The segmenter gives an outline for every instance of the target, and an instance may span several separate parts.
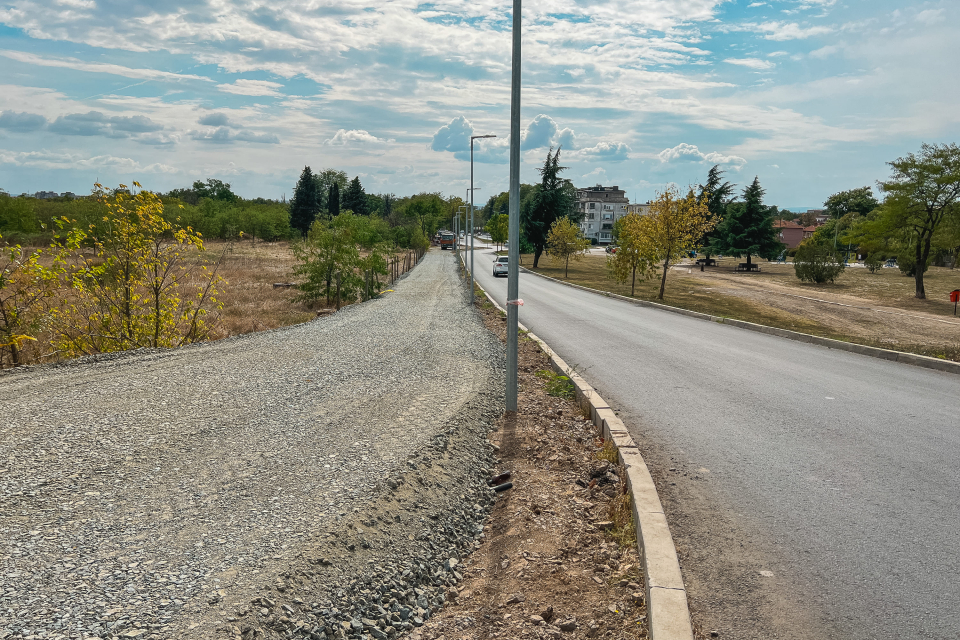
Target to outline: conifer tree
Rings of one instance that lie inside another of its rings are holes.
[[[320,209],[320,200],[319,195],[311,168],[307,165],[302,172],[294,191],[290,206],[290,226],[298,231],[305,236],[316,217]]]
[[[357,175],[349,184],[343,196],[342,206],[344,210],[350,210],[357,215],[369,215],[369,205],[366,194]]]
[[[743,192],[743,202],[732,203],[726,207],[726,216],[715,239],[713,247],[716,252],[736,256],[747,256],[747,265],[752,265],[751,256],[755,255],[767,259],[773,259],[782,252],[784,244],[777,238],[777,231],[773,226],[773,218],[770,208],[762,203],[764,192],[756,176],[754,180]]]
[[[561,178],[559,174],[567,168],[559,165],[560,148],[554,153],[551,146],[542,169],[538,169],[542,177],[533,195],[527,200],[521,195],[521,224],[524,238],[533,246],[534,254],[533,268],[537,268],[539,259],[546,247],[548,235],[554,222],[562,216],[570,217],[572,221],[579,222],[574,209],[575,189],[569,180]]]
[[[327,210],[330,218],[334,218],[340,214],[340,193],[338,184],[334,182],[329,189],[327,200]]]
[[[714,227],[702,239],[704,250],[708,259],[710,258],[712,245],[714,244],[719,232],[719,225],[725,214],[727,206],[731,201],[735,184],[723,180],[724,171],[720,170],[719,165],[715,165],[709,170],[707,183],[699,185],[698,202],[705,202],[708,210],[708,219],[714,222]]]

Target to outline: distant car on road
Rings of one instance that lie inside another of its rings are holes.
[[[500,277],[501,275],[505,276],[508,275],[508,256],[498,256],[496,260],[493,265],[493,271],[492,273],[494,277]]]
[[[890,258],[884,263],[884,267],[890,268],[894,268],[899,267],[895,258]]]
[[[453,233],[440,233],[440,244],[441,250],[451,249],[455,249],[455,237]]]

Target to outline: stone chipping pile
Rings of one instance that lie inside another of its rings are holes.
[[[496,457],[486,437],[502,403],[502,346],[483,326],[466,299],[451,256],[436,251],[382,297],[304,325],[170,351],[142,351],[20,370],[0,378],[0,640],[35,638],[391,637],[415,627],[436,611],[459,576],[458,564],[482,535],[480,525],[495,498],[484,482]]]

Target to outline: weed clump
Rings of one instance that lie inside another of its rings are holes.
[[[560,374],[547,370],[541,370],[536,372],[537,377],[541,378],[545,383],[545,387],[548,395],[561,398],[569,399],[573,399],[575,395],[574,385],[568,376]]]

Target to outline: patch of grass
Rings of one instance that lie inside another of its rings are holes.
[[[612,464],[617,465],[619,464],[619,458],[618,451],[615,445],[612,441],[607,441],[594,453],[594,457],[599,460],[604,460]]]
[[[622,547],[632,548],[637,544],[636,531],[636,526],[633,515],[632,498],[627,489],[625,480],[621,480],[621,484],[618,491],[618,495],[609,502],[609,518],[614,524],[607,534]],[[621,467],[619,473],[625,473]]]
[[[568,376],[562,375],[549,370],[540,370],[536,372],[536,376],[544,380],[546,392],[550,395],[556,397],[569,399],[573,399],[575,395],[575,389],[573,384]]]

